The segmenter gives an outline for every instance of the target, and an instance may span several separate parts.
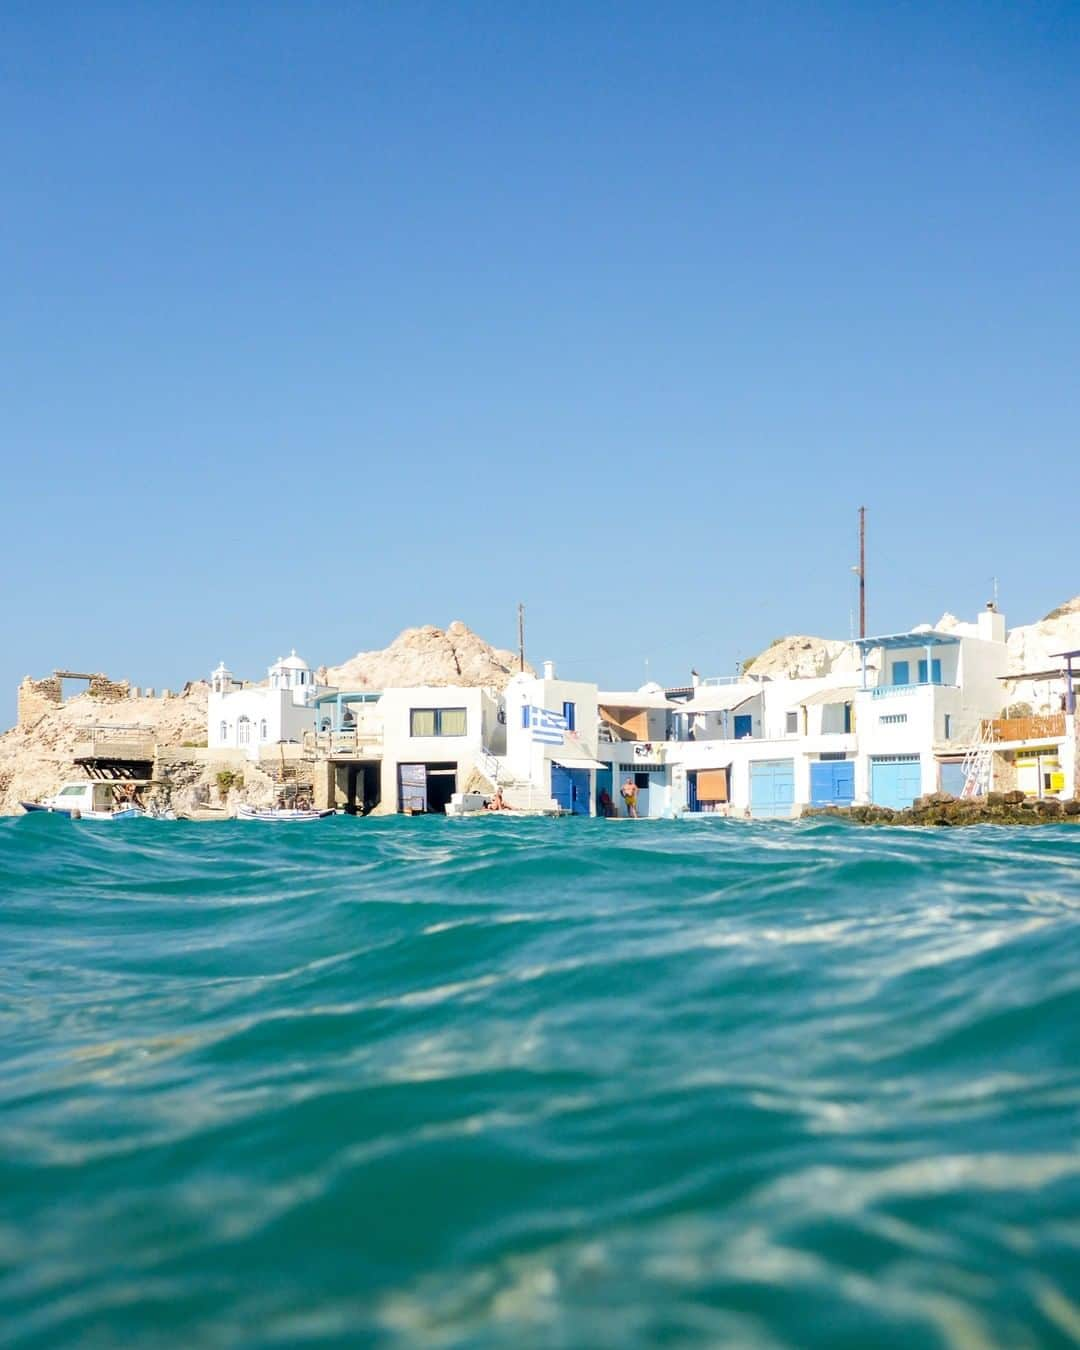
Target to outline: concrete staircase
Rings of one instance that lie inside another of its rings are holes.
[[[557,804],[550,795],[527,780],[521,780],[509,774],[504,760],[484,748],[477,757],[474,767],[490,784],[493,790],[501,787],[504,800],[510,808],[517,810],[555,813],[558,809]]]

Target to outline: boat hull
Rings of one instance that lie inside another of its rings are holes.
[[[266,821],[278,823],[297,823],[317,820],[335,814],[334,809],[318,810],[306,810],[263,808],[240,806],[237,810],[236,819]]]
[[[147,814],[141,807],[124,807],[114,811],[106,812],[87,810],[79,808],[59,808],[43,803],[19,802],[23,809],[28,813],[39,812],[62,816],[70,819],[75,811],[78,811],[78,818],[83,820],[106,821],[141,818]]]

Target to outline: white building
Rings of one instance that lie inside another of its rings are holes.
[[[257,685],[239,683],[222,662],[211,676],[211,688],[208,700],[208,746],[212,749],[241,749],[252,759],[258,759],[261,752],[277,744],[302,741],[305,732],[315,729],[314,699],[320,691],[312,671],[294,650],[289,657],[279,658],[269,669],[266,683]]]
[[[447,686],[419,687],[385,690],[377,705],[382,727],[381,812],[442,813],[455,792],[463,791],[474,769],[494,748],[501,749],[502,725],[499,700],[492,691],[478,687]]]
[[[909,806],[916,796],[939,789],[959,793],[964,783],[965,761],[986,720],[999,716],[1007,659],[1004,618],[991,607],[972,624],[956,624],[941,633],[926,627],[858,642],[858,672],[811,679],[751,679],[699,684],[689,701],[661,709],[651,694],[600,696],[611,748],[601,742],[600,754],[610,762],[615,803],[621,783],[631,775],[639,789],[639,812],[651,815],[710,812],[762,818],[791,816],[808,806],[872,803],[893,807]],[[655,739],[662,717],[673,734],[663,741]]]
[[[595,814],[596,790],[595,775],[606,767],[596,754],[599,728],[596,684],[556,678],[553,662],[545,662],[541,676],[520,673],[509,680],[503,695],[506,729],[505,760],[496,770],[509,805],[554,810],[576,815]]]

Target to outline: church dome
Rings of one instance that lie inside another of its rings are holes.
[[[302,658],[298,656],[295,649],[292,649],[290,656],[286,658],[279,657],[273,669],[285,671],[307,671],[310,669],[306,662]]]

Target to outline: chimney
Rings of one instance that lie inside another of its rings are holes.
[[[555,666],[553,661],[549,660],[545,660],[542,667],[544,680],[555,680]]]
[[[1005,617],[999,612],[995,603],[991,600],[977,618],[977,629],[978,635],[982,640],[1004,643],[1006,639],[1006,630]]]
[[[696,689],[700,686],[701,677],[700,676],[696,669],[691,669],[691,677],[692,687]]]

